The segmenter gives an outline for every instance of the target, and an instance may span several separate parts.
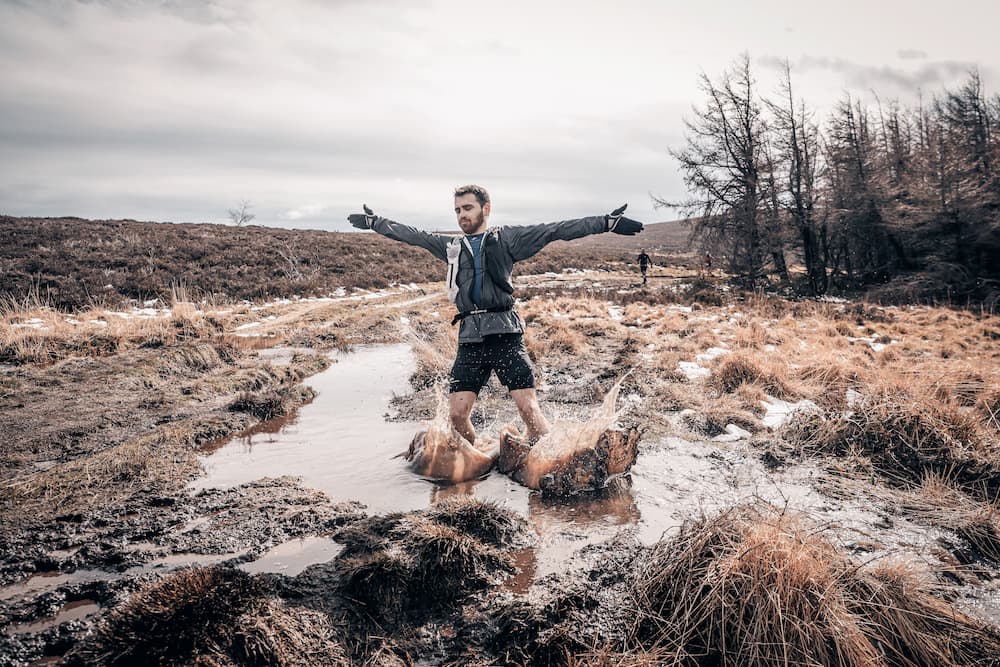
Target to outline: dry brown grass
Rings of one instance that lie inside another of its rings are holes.
[[[752,433],[759,431],[763,428],[754,410],[750,409],[739,399],[730,395],[724,395],[716,397],[705,397],[691,407],[689,411],[681,413],[681,423],[692,432],[705,437],[713,437],[724,433],[728,424],[733,424]]]
[[[166,314],[146,315],[96,309],[70,314],[47,308],[34,308],[24,309],[0,308],[0,361],[17,364],[34,363],[47,363],[73,355],[108,356],[129,348],[142,347],[161,347],[182,341],[201,338],[207,339],[221,331],[224,325],[219,316],[195,310],[193,304],[181,304]]]
[[[659,664],[674,665],[716,664],[721,665],[978,665],[983,656],[1000,655],[1000,634],[953,609],[934,595],[927,581],[905,567],[886,565],[864,571],[840,556],[829,541],[802,519],[761,504],[734,508],[716,517],[687,523],[676,538],[656,544],[635,571],[633,590],[638,612],[634,638],[638,646],[667,653],[671,657]]]
[[[217,424],[218,432],[210,433],[211,423],[197,424],[171,425],[161,430],[90,455],[59,464],[52,468],[11,481],[0,490],[0,510],[8,519],[16,515],[46,514],[68,510],[80,512],[125,498],[146,485],[176,486],[199,470],[193,447],[198,438],[211,434],[217,437],[230,433],[225,424]]]
[[[1000,491],[1000,454],[995,445],[983,438],[981,424],[973,413],[961,411],[956,407],[898,385],[888,384],[870,387],[849,413],[832,413],[825,416],[815,414],[798,417],[784,430],[785,439],[809,452],[841,457],[855,455],[869,458],[877,472],[891,483],[907,486],[919,485],[926,475],[932,474],[953,480],[964,490],[985,500],[997,498]]]
[[[770,395],[783,399],[793,398],[798,394],[787,377],[787,370],[783,363],[769,356],[761,355],[752,355],[741,352],[736,352],[721,357],[708,379],[709,385],[724,393],[734,393],[744,384],[755,385]]]
[[[1000,432],[1000,387],[992,387],[980,395],[976,403],[976,410],[983,418],[987,426],[995,431]]]
[[[431,387],[447,378],[454,360],[458,344],[458,326],[451,326],[443,320],[429,324],[421,330],[412,330],[406,337],[414,352],[417,367],[409,382],[416,388]]]

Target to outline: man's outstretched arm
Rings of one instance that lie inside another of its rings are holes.
[[[529,258],[541,250],[549,243],[556,240],[571,240],[594,234],[611,231],[618,234],[633,235],[642,231],[643,224],[623,216],[626,204],[608,214],[566,221],[519,227],[506,228],[506,233],[510,234],[510,248],[514,261],[520,261]]]
[[[450,238],[441,235],[429,233],[376,215],[367,205],[363,205],[364,213],[356,213],[348,215],[348,220],[351,225],[359,229],[371,229],[391,239],[427,249],[437,258],[447,262],[446,248]]]

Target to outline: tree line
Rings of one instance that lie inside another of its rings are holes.
[[[1000,95],[986,97],[978,71],[971,71],[964,83],[910,109],[896,102],[868,104],[847,94],[823,122],[794,94],[790,67],[786,61],[778,94],[768,99],[759,93],[746,55],[715,81],[703,74],[699,82],[707,100],[686,123],[686,145],[670,152],[678,161],[690,196],[680,203],[654,197],[656,204],[678,208],[691,218],[693,242],[723,258],[731,273],[752,287],[772,276],[796,283],[814,295],[893,282],[907,287],[898,296],[1000,301],[1000,136]],[[795,261],[805,269],[789,276],[788,264]]]

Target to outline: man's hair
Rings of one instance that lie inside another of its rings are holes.
[[[484,187],[473,184],[460,186],[455,189],[454,196],[457,197],[463,196],[467,194],[474,194],[479,204],[483,206],[490,202],[490,196],[488,192]]]

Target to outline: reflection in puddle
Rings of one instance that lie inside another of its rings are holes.
[[[181,567],[214,565],[246,554],[246,550],[237,552],[218,554],[179,553],[162,556],[150,562],[139,566],[132,567],[126,570],[125,574],[132,575],[146,573],[154,571],[171,570]]]
[[[133,576],[156,572],[161,573],[182,567],[211,565],[242,556],[246,551],[231,553],[217,554],[176,553],[161,556],[148,563],[128,568],[123,573],[92,569],[80,569],[70,572],[53,571],[37,574],[22,582],[0,588],[0,600],[9,600],[28,597],[56,589],[63,586],[103,581],[113,581],[125,576]]]
[[[66,603],[54,616],[32,622],[9,626],[5,630],[7,634],[12,635],[17,634],[36,633],[51,627],[74,620],[81,619],[98,612],[101,607],[95,600],[86,599]]]
[[[278,573],[288,576],[296,576],[308,567],[312,565],[328,562],[337,556],[343,548],[329,538],[321,537],[307,537],[286,542],[275,547],[253,562],[241,564],[239,568],[251,574],[267,572],[272,573]]]
[[[55,571],[40,573],[32,576],[23,582],[0,588],[0,600],[7,600],[35,594],[39,592],[53,589],[66,584],[84,583],[117,578],[113,574],[98,570],[82,569],[67,573]]]

